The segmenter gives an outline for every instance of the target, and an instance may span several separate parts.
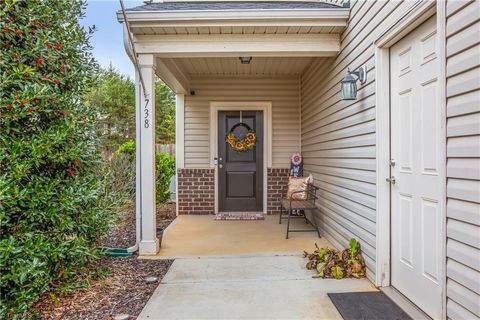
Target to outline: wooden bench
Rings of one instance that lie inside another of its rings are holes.
[[[306,192],[306,199],[304,200],[286,199],[286,189],[289,186],[285,186],[282,193],[285,195],[285,198],[281,199],[281,204],[279,222],[280,225],[283,219],[287,219],[287,224],[286,239],[290,238],[289,237],[289,232],[317,232],[318,236],[321,237],[315,220],[314,214],[312,214],[312,220],[314,221],[309,221],[305,213],[308,209],[309,211],[317,209],[316,202],[318,198],[317,191],[319,188],[311,183],[308,183],[307,186],[306,191],[297,191],[292,193],[292,195]],[[310,224],[316,229],[300,229],[290,230],[290,220],[299,218],[304,218],[306,223],[306,224]],[[293,215],[294,211],[298,212],[302,212],[301,215]],[[284,209],[287,213],[287,217],[283,217],[283,213]]]

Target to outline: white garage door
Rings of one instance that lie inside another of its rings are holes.
[[[391,173],[396,180],[391,189],[391,279],[392,285],[430,316],[436,319],[441,317],[442,288],[441,269],[441,243],[442,239],[441,202],[442,179],[440,173],[444,160],[441,151],[441,107],[439,101],[439,71],[438,44],[435,17],[432,17],[396,44],[390,48],[391,84],[391,156],[395,163],[391,168]]]

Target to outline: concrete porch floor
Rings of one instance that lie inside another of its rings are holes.
[[[160,251],[156,258],[182,258],[222,256],[220,257],[235,256],[282,255],[301,254],[304,250],[313,251],[315,242],[320,246],[334,247],[324,238],[319,239],[316,232],[290,233],[289,240],[285,239],[286,227],[285,219],[280,226],[277,215],[267,216],[265,220],[243,221],[214,220],[214,216],[185,215],[177,217],[164,232]],[[304,229],[313,228],[311,224],[307,225],[303,219],[292,219],[291,224],[291,229]]]

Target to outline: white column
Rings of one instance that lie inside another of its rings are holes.
[[[159,242],[156,236],[156,219],[155,174],[155,57],[150,54],[141,54],[139,57],[139,67],[144,80],[146,95],[142,89],[142,84],[138,75],[136,80],[137,90],[136,108],[137,130],[136,156],[137,162],[137,208],[140,207],[141,217],[141,237],[139,245],[139,253],[142,255],[154,255],[158,253],[159,247]]]
[[[175,137],[176,171],[176,212],[178,216],[179,202],[179,190],[178,173],[178,169],[184,168],[184,109],[185,95],[180,93],[176,95],[176,107],[175,126],[176,130]]]

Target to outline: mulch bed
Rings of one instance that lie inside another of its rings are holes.
[[[96,263],[95,267],[110,270],[111,275],[92,282],[88,288],[77,289],[70,293],[61,295],[52,302],[51,293],[46,293],[30,311],[40,313],[42,319],[99,319],[113,319],[114,315],[125,314],[130,315],[129,319],[136,319],[174,260],[156,260],[138,259],[135,255],[128,257],[103,257]],[[135,244],[135,211],[131,209],[119,214],[117,223],[110,231],[106,239],[102,245],[113,247],[128,247]],[[156,211],[157,224],[166,227],[175,217],[175,203],[159,204]],[[158,281],[150,283],[146,282],[146,277],[157,277]]]

